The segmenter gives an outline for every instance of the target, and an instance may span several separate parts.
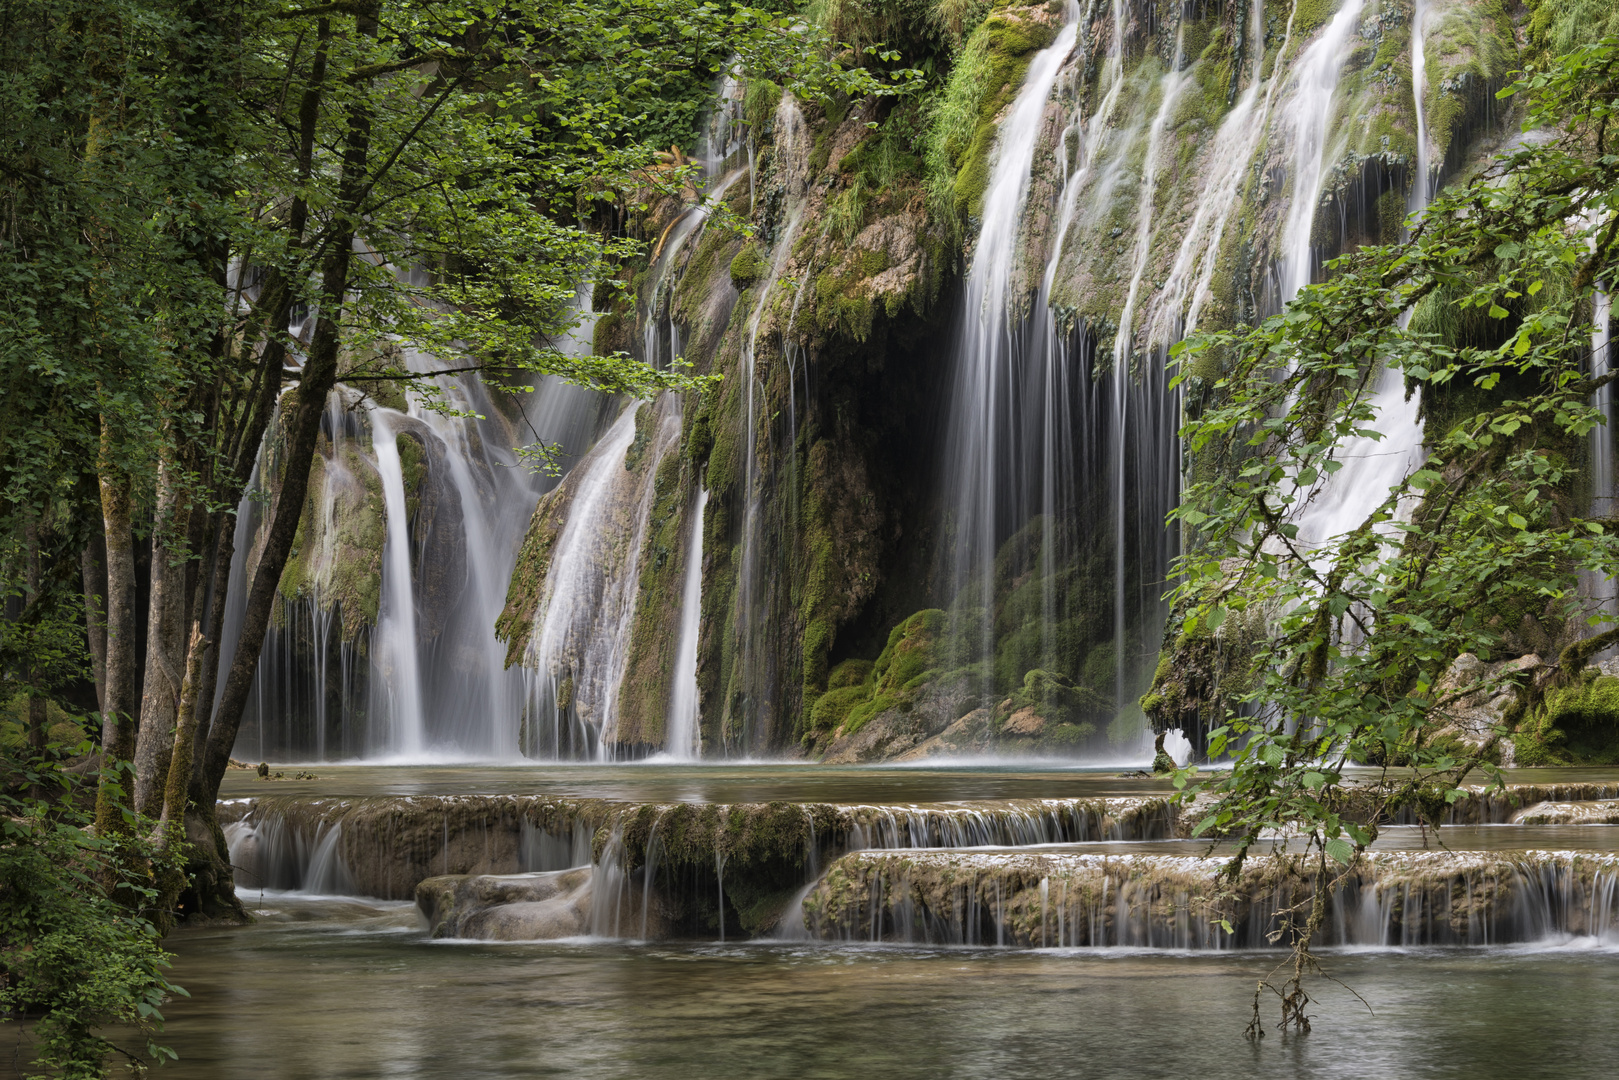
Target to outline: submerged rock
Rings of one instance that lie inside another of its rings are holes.
[[[433,938],[464,938],[507,941],[550,940],[587,934],[590,924],[593,868],[586,866],[567,870],[505,875],[446,875],[425,879],[417,885],[415,899]]]
[[[1619,824],[1619,800],[1604,800],[1555,802],[1541,802],[1528,807],[1512,816],[1511,823],[1516,824],[1547,825],[1569,824],[1576,825],[1594,825]]]

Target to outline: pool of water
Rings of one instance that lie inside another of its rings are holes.
[[[220,793],[221,798],[271,795],[360,796],[529,794],[631,801],[710,803],[771,802],[893,803],[994,800],[1020,798],[1075,798],[1163,794],[1173,791],[1167,781],[1121,777],[1119,768],[1081,767],[1056,763],[991,764],[955,767],[846,767],[785,763],[739,764],[664,764],[648,763],[609,765],[538,763],[515,765],[347,765],[274,766],[289,778],[267,782],[246,770],[229,770]],[[298,771],[313,772],[317,779],[292,779]]]
[[[222,786],[220,798],[277,795],[345,797],[474,794],[497,795],[525,794],[632,801],[719,803],[755,802],[920,803],[1028,798],[1074,798],[1163,795],[1173,790],[1167,781],[1122,775],[1120,765],[1080,765],[1058,761],[990,762],[956,766],[827,766],[804,763],[673,764],[652,761],[632,764],[426,764],[422,765],[334,764],[272,766],[288,778],[266,782],[248,770],[229,770]],[[1506,773],[1508,783],[1572,784],[1583,783],[1619,784],[1619,769],[1521,769]],[[315,779],[294,779],[298,772],[314,773]],[[1384,774],[1363,770],[1368,780]]]
[[[175,1080],[596,1077],[675,1078],[1135,1078],[1608,1077],[1618,1057],[1619,951],[1579,941],[1515,948],[1328,953],[1328,971],[1350,989],[1317,981],[1311,1035],[1285,1037],[1274,1030],[1275,998],[1261,1005],[1271,1035],[1256,1044],[1243,1039],[1255,982],[1281,959],[1271,953],[1200,954],[821,946],[781,943],[682,945],[584,941],[523,945],[433,943],[423,938],[409,905],[270,895],[250,928],[184,929],[171,936],[175,978],[195,995],[169,1005],[166,1041],[181,1057],[157,1075]]]

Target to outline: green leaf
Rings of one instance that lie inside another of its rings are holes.
[[[1325,853],[1341,865],[1348,866],[1355,856],[1355,848],[1342,838],[1334,838],[1325,843]]]
[[[1501,319],[1507,318],[1510,314],[1508,310],[1492,302],[1488,312],[1490,318]]]

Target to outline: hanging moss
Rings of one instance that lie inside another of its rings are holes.
[[[361,454],[356,444],[344,443],[338,468],[329,460],[330,446],[322,439],[322,451],[313,458],[305,502],[293,544],[278,587],[284,601],[314,598],[324,611],[340,613],[344,637],[351,640],[377,619],[381,586],[381,557],[386,535],[385,509],[380,477],[371,461]],[[322,509],[325,499],[331,500],[329,514]]]
[[[399,457],[408,519],[415,520],[421,502],[422,484],[427,472],[424,446],[414,433],[400,432],[395,437],[396,449]]]
[[[684,464],[679,454],[669,453],[660,462],[654,483],[655,499],[650,518],[649,532],[642,550],[639,583],[623,683],[620,689],[616,741],[632,754],[664,748],[667,715],[673,682],[683,588],[690,551],[687,508],[692,494],[682,480]]]

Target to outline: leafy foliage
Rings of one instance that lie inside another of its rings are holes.
[[[60,767],[64,747],[43,758],[17,763],[6,778],[9,785],[27,785],[44,795],[24,795],[12,786],[0,794],[0,963],[0,1019],[31,1018],[36,1065],[65,1080],[97,1080],[110,1054],[120,1053],[136,1066],[145,1059],[175,1056],[153,1040],[162,1026],[161,1006],[167,997],[186,992],[167,980],[168,957],[159,944],[159,932],[140,907],[155,895],[151,880],[175,855],[159,856],[151,843],[123,835],[98,835],[89,828],[89,815],[78,808],[83,781]],[[139,1048],[120,1047],[102,1032],[112,1024],[125,1025],[145,1041]]]
[[[1284,311],[1256,328],[1200,335],[1177,350],[1183,381],[1193,362],[1221,372],[1209,402],[1183,429],[1189,450],[1207,463],[1173,515],[1195,539],[1180,561],[1175,601],[1185,636],[1216,631],[1229,616],[1261,610],[1271,625],[1252,656],[1250,688],[1211,719],[1207,752],[1231,757],[1231,769],[1191,787],[1215,800],[1197,831],[1237,836],[1243,853],[1269,831],[1294,831],[1336,863],[1347,863],[1373,839],[1377,819],[1394,805],[1416,802],[1429,819],[1473,769],[1490,770],[1492,743],[1470,749],[1436,737],[1468,694],[1502,689],[1506,674],[1442,682],[1458,655],[1517,656],[1510,635],[1522,615],[1564,627],[1562,655],[1513,674],[1513,686],[1531,704],[1549,688],[1577,680],[1587,658],[1619,637],[1614,629],[1575,641],[1585,611],[1575,583],[1581,570],[1610,579],[1619,565],[1615,519],[1585,513],[1575,501],[1574,467],[1599,416],[1591,395],[1614,377],[1590,357],[1593,297],[1619,261],[1619,158],[1610,147],[1610,125],[1619,102],[1619,38],[1577,50],[1501,92],[1527,101],[1526,130],[1556,133],[1507,153],[1479,176],[1436,200],[1400,245],[1364,249],[1335,261],[1331,281],[1308,287]],[[1468,403],[1426,430],[1426,463],[1389,489],[1368,517],[1336,536],[1310,536],[1300,528],[1311,503],[1333,497],[1333,480],[1354,440],[1379,439],[1371,392],[1384,369],[1398,370],[1414,392]],[[1406,326],[1404,313],[1438,291],[1463,313],[1480,313],[1486,330],[1455,338]],[[1353,762],[1408,762],[1412,771],[1350,794],[1343,769]]]

